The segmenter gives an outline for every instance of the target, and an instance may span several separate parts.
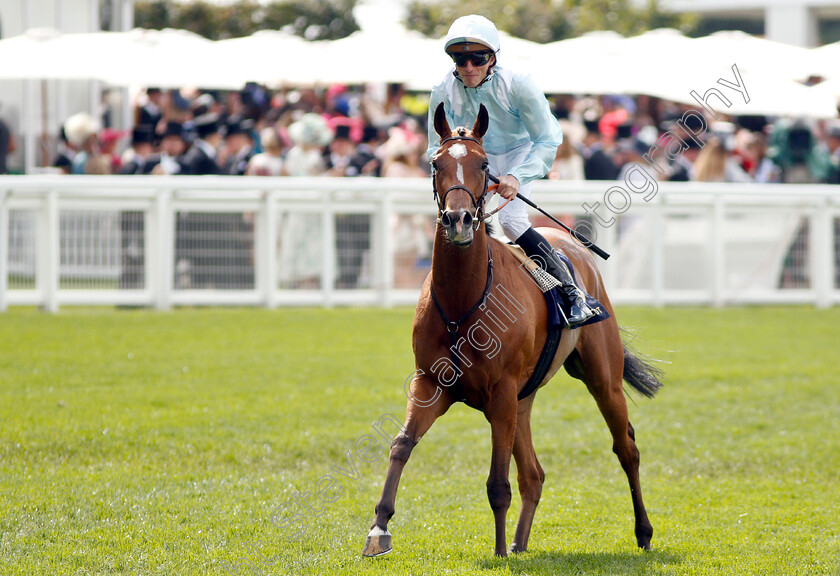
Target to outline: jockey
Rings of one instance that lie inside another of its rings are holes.
[[[439,103],[443,102],[449,124],[453,126],[471,126],[478,114],[480,104],[484,104],[490,116],[489,127],[483,139],[483,147],[488,156],[491,173],[499,175],[500,182],[496,191],[504,199],[514,199],[498,213],[499,221],[507,237],[518,244],[525,252],[560,282],[561,290],[572,311],[567,320],[570,326],[581,325],[595,314],[586,303],[585,294],[575,284],[568,268],[544,237],[531,227],[525,203],[516,197],[517,192],[526,198],[530,196],[532,181],[544,177],[550,169],[563,136],[560,126],[551,113],[547,100],[530,76],[513,72],[498,66],[499,36],[495,25],[484,16],[470,15],[455,19],[446,37],[445,52],[453,58],[455,68],[432,90],[429,109],[429,140],[428,157],[432,159],[440,145],[440,138],[434,130],[433,114]]]

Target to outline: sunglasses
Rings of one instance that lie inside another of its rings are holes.
[[[461,53],[449,54],[457,67],[464,67],[468,61],[477,67],[482,66],[488,63],[493,55],[493,52],[470,52],[466,53]]]

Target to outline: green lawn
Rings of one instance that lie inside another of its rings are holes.
[[[227,575],[226,563],[239,564],[239,574],[473,574],[840,575],[840,310],[768,307],[724,309],[619,309],[619,322],[636,330],[636,348],[667,362],[665,386],[655,400],[636,399],[629,405],[642,457],[642,483],[654,532],[652,553],[636,550],[629,491],[603,420],[582,384],[562,374],[538,394],[533,416],[535,444],[547,477],[527,554],[505,559],[493,558],[492,518],[484,486],[489,468],[489,427],[482,415],[459,404],[440,420],[415,450],[401,483],[393,522],[394,552],[372,561],[360,556],[388,464],[384,456],[371,463],[359,459],[356,444],[386,412],[404,417],[403,381],[414,370],[409,337],[413,310],[189,309],[168,313],[67,308],[55,316],[16,307],[0,317],[0,568],[2,576],[44,574]],[[298,518],[308,526],[285,526],[272,515],[297,492],[312,492],[318,479],[329,473],[340,481],[330,489],[335,501]],[[516,492],[508,520],[510,540],[520,504]]]

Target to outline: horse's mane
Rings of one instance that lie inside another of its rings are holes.
[[[496,227],[492,220],[488,220],[483,223],[486,227],[486,233],[490,236],[495,236],[496,234]]]

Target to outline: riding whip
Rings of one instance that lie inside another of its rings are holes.
[[[557,219],[524,196],[517,192],[516,197],[522,200],[527,204],[549,218],[568,232],[572,236],[593,252],[606,261],[611,255],[599,247],[586,237]],[[498,185],[499,179],[493,175],[489,175],[490,179]]]

